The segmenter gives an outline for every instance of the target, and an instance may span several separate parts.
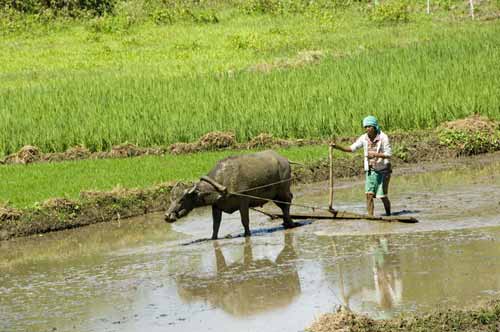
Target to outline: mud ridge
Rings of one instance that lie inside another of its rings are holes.
[[[21,148],[18,152],[11,154],[0,160],[0,164],[27,164],[43,162],[56,162],[92,159],[124,158],[151,155],[161,156],[167,154],[176,155],[228,149],[236,150],[266,148],[277,148],[318,144],[325,143],[320,140],[295,139],[289,140],[276,138],[272,135],[267,133],[262,133],[252,138],[249,142],[241,143],[236,142],[235,134],[230,132],[210,132],[200,137],[197,142],[187,143],[174,143],[167,147],[140,147],[130,143],[126,143],[114,146],[109,151],[92,152],[84,146],[77,146],[70,148],[64,152],[44,153],[37,146],[28,145]]]
[[[267,148],[280,148],[296,146],[327,144],[329,140],[315,139],[287,139],[277,138],[268,133],[261,133],[244,143],[238,143],[234,133],[216,131],[205,134],[195,142],[187,143],[181,142],[172,144],[167,147],[139,147],[131,143],[125,143],[113,146],[110,151],[92,152],[84,146],[77,146],[70,148],[64,152],[44,153],[36,146],[28,145],[21,148],[18,152],[11,154],[0,160],[0,164],[26,164],[38,162],[53,162],[88,159],[123,158],[150,155],[161,155],[170,154],[175,155],[228,149],[237,150]],[[395,152],[399,157],[405,161],[409,158],[418,158],[422,155],[426,155],[436,147],[443,145],[453,149],[455,155],[469,155],[500,150],[500,122],[475,114],[474,114],[466,118],[443,123],[435,130],[428,130],[408,132],[395,132],[390,135],[394,145],[398,147]],[[433,147],[426,147],[411,141],[412,136],[414,140],[424,140]],[[342,137],[337,140],[345,143],[354,141],[355,137]]]

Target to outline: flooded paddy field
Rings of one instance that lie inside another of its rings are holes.
[[[360,220],[311,221],[300,227],[284,231],[279,223],[255,212],[251,214],[252,238],[238,237],[183,245],[211,235],[211,214],[209,209],[199,209],[174,224],[164,224],[162,213],[33,237],[0,242],[0,331],[220,331],[301,331],[322,313],[333,311],[340,304],[375,318],[389,318],[403,312],[424,312],[438,308],[463,308],[487,299],[500,297],[500,162],[498,156],[461,167],[406,175],[396,174],[391,181],[391,197],[394,213],[416,217],[420,222],[416,224],[390,223]],[[352,180],[336,182],[334,206],[342,210],[364,213],[363,180]],[[327,183],[318,183],[293,188],[296,203],[324,206],[328,203]],[[223,215],[220,235],[240,235],[242,231],[239,214]],[[376,200],[376,214],[382,214],[382,203]],[[308,211],[302,208],[293,211]]]

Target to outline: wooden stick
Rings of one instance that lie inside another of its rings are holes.
[[[329,173],[329,208],[332,212],[334,210],[333,207],[333,146],[330,145],[329,148],[329,168],[330,166]]]
[[[290,216],[293,219],[302,220],[306,219],[329,220],[333,220],[346,219],[344,220],[363,219],[376,221],[391,222],[416,223],[419,221],[417,219],[411,216],[371,216],[364,214],[355,213],[346,211],[337,211],[333,214],[327,211],[318,211],[310,213],[291,213]],[[283,218],[283,214],[280,212],[271,212],[255,209],[255,210],[266,214],[271,215],[276,218]]]
[[[472,18],[473,20],[474,18],[474,2],[473,0],[469,0],[470,6],[470,14]]]

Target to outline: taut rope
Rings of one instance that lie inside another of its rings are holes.
[[[278,184],[291,181],[295,179],[295,177],[293,177],[268,184],[247,189],[235,192],[227,191],[226,187],[225,187],[207,176],[203,176],[200,180],[205,181],[213,186],[216,190],[225,194],[226,195],[231,195],[250,198],[272,202],[279,204],[285,204],[291,206],[295,206],[312,209],[313,210],[322,210],[331,212],[331,209],[322,207],[302,204],[297,204],[289,202],[271,199],[261,197],[247,194],[243,193],[247,192],[268,187]],[[225,190],[223,191],[219,188],[224,188]],[[261,212],[263,211],[257,210],[255,210]]]

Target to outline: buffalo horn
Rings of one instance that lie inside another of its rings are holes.
[[[220,184],[214,180],[207,176],[202,176],[201,179],[202,180],[207,182],[213,186],[216,190],[220,192],[225,193],[227,192],[227,188],[224,186]]]

